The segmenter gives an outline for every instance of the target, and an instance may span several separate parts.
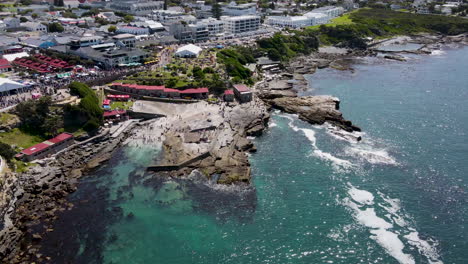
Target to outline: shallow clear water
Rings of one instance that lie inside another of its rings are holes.
[[[439,56],[414,57],[409,63],[387,62],[381,65],[377,59],[364,60],[364,64],[354,65],[355,72],[342,72],[330,69],[322,70],[309,77],[313,88],[310,94],[331,94],[342,99],[341,109],[345,116],[363,129],[363,142],[356,143],[336,137],[326,126],[311,126],[290,115],[274,113],[269,131],[255,140],[259,152],[251,156],[254,190],[220,186],[198,179],[169,180],[144,173],[144,166],[157,161],[159,150],[147,146],[143,148],[125,147],[119,150],[107,165],[83,180],[79,189],[70,199],[76,206],[61,217],[54,232],[45,240],[44,253],[64,262],[68,260],[77,263],[372,263],[465,263],[468,258],[466,221],[467,216],[468,146],[467,134],[468,86],[468,48],[445,51]]]

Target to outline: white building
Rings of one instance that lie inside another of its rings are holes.
[[[260,17],[258,16],[240,16],[228,17],[224,16],[220,19],[225,23],[224,28],[226,33],[233,34],[238,34],[246,32],[255,31],[259,29],[260,25]]]
[[[21,23],[21,27],[27,28],[26,29],[27,31],[38,32],[42,32],[47,33],[48,29],[47,28],[44,24],[36,22],[24,22],[26,23]]]
[[[283,27],[300,28],[322,24],[328,23],[328,16],[324,14],[318,13],[309,13],[302,16],[270,16],[266,18],[265,23],[269,25]]]
[[[224,31],[225,26],[225,22],[214,18],[209,18],[200,20],[199,21],[197,24],[200,24],[205,25],[208,31],[210,37],[216,36],[222,34]]]
[[[147,1],[143,0],[133,1],[127,1],[123,0],[125,1],[112,1],[110,8],[116,10],[128,13],[135,15],[147,15],[151,13],[152,11],[162,9],[165,2],[161,1]]]
[[[223,15],[230,16],[241,16],[252,15],[256,15],[257,13],[256,3],[251,3],[241,4],[237,5],[235,1],[231,2],[227,5],[222,7],[223,13]]]
[[[202,48],[192,44],[190,44],[179,48],[175,53],[175,56],[179,57],[188,58],[198,57],[199,55],[202,50]]]
[[[85,47],[95,45],[102,43],[103,37],[99,36],[83,36],[85,37],[80,37],[74,38],[70,40],[70,45],[73,46]]]
[[[321,13],[327,15],[330,19],[335,17],[339,16],[344,13],[344,9],[343,7],[329,6],[324,6],[326,7],[321,7],[313,10],[309,12],[306,14],[304,15],[315,13]]]
[[[127,34],[140,35],[149,35],[150,31],[148,28],[139,27],[127,26],[118,27],[118,28],[116,32],[120,34],[127,33]]]
[[[129,34],[120,34],[112,37],[118,46],[132,48],[136,47],[135,46],[136,40],[135,35]]]
[[[194,16],[188,15],[182,12],[167,10],[154,10],[149,16],[153,19],[160,22],[164,24],[169,24],[177,22],[184,21],[188,23],[193,23],[197,20]]]

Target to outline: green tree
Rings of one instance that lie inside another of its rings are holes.
[[[59,134],[59,130],[64,127],[63,117],[59,115],[51,115],[46,118],[44,123],[42,127],[43,127],[43,131],[47,134],[51,136],[57,136],[55,135]]]
[[[199,66],[195,66],[192,71],[193,72],[193,76],[195,79],[195,80],[199,81],[203,79],[204,79],[205,75],[201,68]]]
[[[215,1],[212,7],[212,11],[213,17],[219,20],[222,14],[222,11],[221,6],[218,2],[217,0],[213,0]]]
[[[0,142],[0,156],[4,157],[7,161],[11,160],[16,154],[16,152],[12,149],[10,145],[3,142]]]
[[[22,0],[19,2],[23,5],[27,6],[32,4],[32,0]]]
[[[131,15],[125,15],[124,18],[123,17],[125,23],[129,23],[133,21],[134,21],[134,17]]]
[[[117,27],[114,25],[112,25],[108,27],[108,32],[113,33],[115,33],[117,31]]]
[[[22,23],[30,21],[25,17],[20,17],[20,22]]]
[[[36,101],[28,101],[22,102],[16,106],[14,112],[19,118],[21,122],[22,127],[40,134],[44,133],[43,125],[50,112],[49,106],[52,102],[50,97],[43,97]]]
[[[64,31],[64,27],[59,23],[58,22],[55,22],[48,24],[48,31],[51,32],[59,32],[59,33]]]
[[[34,13],[30,16],[34,19],[38,18],[38,14]]]

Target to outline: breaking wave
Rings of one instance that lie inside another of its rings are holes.
[[[426,258],[429,263],[442,264],[437,249],[438,242],[431,239],[425,240],[421,239],[415,228],[409,226],[409,217],[401,212],[401,207],[399,199],[391,198],[380,192],[377,192],[380,202],[376,203],[374,194],[366,190],[356,188],[352,184],[348,183],[349,188],[348,193],[349,197],[343,198],[343,204],[352,210],[354,219],[361,225],[367,227],[371,235],[370,237],[375,241],[390,255],[396,259],[399,263],[406,264],[413,264],[415,261],[412,255],[404,252],[405,246],[404,240],[409,245],[414,246],[422,256]],[[383,211],[384,217],[378,216],[377,211]]]

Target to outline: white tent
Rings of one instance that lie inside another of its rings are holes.
[[[13,90],[18,89],[25,87],[26,86],[22,84],[8,79],[6,78],[0,78],[0,92],[5,92]]]
[[[193,44],[189,44],[179,48],[176,52],[175,55],[179,57],[197,57],[202,50],[203,49]]]
[[[14,61],[17,58],[28,57],[29,55],[28,53],[24,52],[19,52],[21,53],[8,54],[4,54],[3,57],[4,58],[8,60],[10,62]]]

